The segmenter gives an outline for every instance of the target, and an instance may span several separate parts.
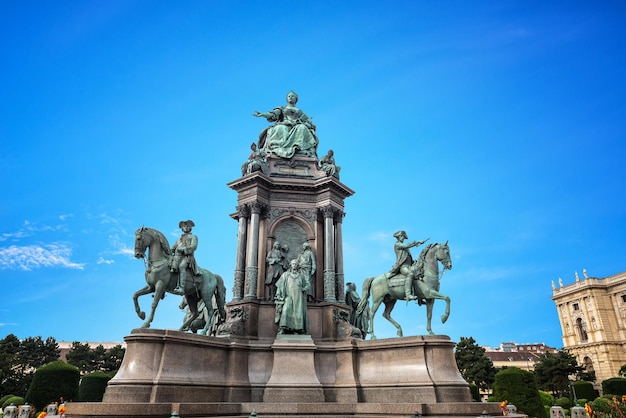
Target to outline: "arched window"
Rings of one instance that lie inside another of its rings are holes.
[[[586,330],[586,326],[583,321],[581,317],[576,320],[576,328],[578,331],[581,341],[587,341],[588,339],[587,331]]]
[[[593,372],[594,370],[593,364],[591,359],[587,356],[585,356],[583,360],[583,366],[585,367],[585,371],[588,372]]]

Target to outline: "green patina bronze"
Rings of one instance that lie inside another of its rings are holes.
[[[316,128],[309,117],[301,110],[295,107],[298,100],[298,96],[295,92],[291,91],[287,94],[287,105],[274,108],[273,110],[266,112],[255,111],[252,116],[265,118],[270,122],[275,122],[274,124],[264,129],[259,136],[259,148],[263,149],[266,153],[270,153],[282,158],[291,158],[294,156],[317,157],[318,138],[315,132]]]
[[[136,313],[144,322],[141,328],[148,328],[153,320],[159,301],[164,298],[166,292],[175,293],[175,288],[178,282],[178,273],[170,271],[170,266],[174,261],[169,244],[163,233],[155,229],[142,227],[135,232],[135,257],[145,259],[146,251],[148,252],[145,275],[147,285],[133,295]],[[201,314],[198,310],[198,302],[203,301],[208,311],[208,318],[212,317],[214,308],[213,299],[214,297],[219,315],[222,321],[226,318],[224,307],[225,301],[225,289],[222,277],[203,268],[195,266],[195,273],[188,262],[184,267],[179,263],[179,269],[184,268],[188,276],[183,291],[192,313],[180,327],[180,331],[186,330],[190,325]],[[150,314],[146,320],[146,313],[139,308],[138,297],[153,293],[153,301]],[[210,325],[207,323],[201,333],[206,334]],[[183,233],[189,234],[191,228],[186,228],[182,231],[189,231]],[[181,225],[189,221],[181,221]],[[176,245],[173,251],[180,247]]]
[[[276,309],[275,321],[279,327],[279,334],[306,334],[309,330],[309,321],[307,311],[307,296],[309,288],[309,283],[305,275],[299,268],[298,261],[294,259],[290,263],[290,269],[282,274],[276,285],[277,286],[275,299]]]
[[[427,330],[430,335],[434,334],[431,327],[432,311],[436,299],[446,300],[446,311],[441,317],[442,324],[446,322],[450,313],[450,298],[443,294],[439,293],[440,284],[439,263],[443,263],[444,271],[453,267],[447,242],[443,244],[439,243],[430,244],[423,249],[418,259],[407,266],[403,263],[404,268],[393,276],[388,273],[366,279],[363,284],[362,299],[357,308],[357,315],[364,311],[368,306],[368,301],[371,294],[372,302],[369,329],[371,339],[376,339],[373,326],[375,314],[381,303],[385,304],[383,317],[389,321],[396,327],[398,336],[403,336],[402,328],[390,315],[397,300],[413,300],[412,296],[407,298],[404,282],[408,279],[412,283],[413,291],[419,304],[426,304],[427,314]]]

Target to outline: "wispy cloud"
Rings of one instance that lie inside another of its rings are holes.
[[[22,227],[18,230],[14,232],[8,232],[0,234],[0,242],[10,240],[17,241],[35,235],[40,232],[53,231],[59,231],[66,230],[66,226],[63,224],[53,225],[43,225],[32,222],[28,220],[25,220]],[[62,215],[58,218],[61,220],[65,220],[66,217],[71,215]]]
[[[71,261],[71,256],[72,250],[67,245],[60,243],[51,243],[53,244],[18,246],[15,245],[4,248],[0,248],[0,270],[17,270],[30,271],[37,268],[56,267],[82,270],[85,265],[77,263]]]
[[[97,264],[108,264],[108,265],[116,263],[114,262],[116,261],[109,259],[104,259],[103,257],[99,257],[98,261],[97,259]]]

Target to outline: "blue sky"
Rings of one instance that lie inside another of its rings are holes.
[[[333,148],[343,182],[357,193],[346,201],[343,227],[346,280],[361,284],[365,278],[388,271],[394,261],[392,233],[404,228],[411,239],[449,240],[454,267],[443,278],[441,290],[452,298],[451,317],[445,325],[433,321],[433,331],[452,337],[473,336],[479,344],[495,346],[504,341],[541,342],[561,348],[561,331],[551,295],[551,280],[573,283],[575,270],[600,278],[626,270],[625,143],[626,6],[623,2],[443,1],[357,1],[304,3],[120,1],[4,2],[0,4],[0,42],[4,57],[0,72],[0,174],[3,180],[3,197],[0,201],[0,278],[4,288],[0,317],[0,335],[55,337],[59,341],[119,341],[142,323],[133,311],[132,294],[144,285],[144,264],[132,256],[134,231],[143,225],[163,230],[172,244],[179,234],[178,221],[193,218],[200,243],[196,255],[198,264],[224,276],[231,300],[238,225],[228,215],[235,211],[236,193],[225,185],[240,176],[240,166],[266,122],[250,115],[280,105],[291,88],[299,94],[298,106],[314,118],[320,142],[319,155]],[[407,335],[425,334],[425,309],[399,303],[394,312]],[[183,319],[176,296],[168,295],[157,312],[154,328],[177,328]],[[379,313],[376,322],[378,338],[396,335]],[[435,319],[443,312],[443,303],[435,304]],[[145,309],[152,301],[147,295],[139,300]]]

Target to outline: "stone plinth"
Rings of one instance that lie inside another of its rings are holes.
[[[325,398],[323,390],[316,373],[314,359],[316,347],[311,337],[307,335],[278,335],[271,347],[273,352],[273,365],[270,378],[266,385],[263,401],[276,403],[297,402],[324,402]]]
[[[472,403],[468,386],[458,371],[453,354],[454,345],[447,336],[422,336],[365,341],[352,339],[332,341],[304,336],[287,336],[276,338],[216,338],[165,330],[136,329],[126,338],[127,350],[120,370],[109,383],[102,403],[77,403],[68,405],[68,417],[132,417],[137,416],[168,417],[173,410],[186,417],[244,417],[255,411],[262,417],[300,416],[305,417],[368,417],[424,415],[439,416],[479,416],[484,409],[491,414],[499,413],[499,404]]]

